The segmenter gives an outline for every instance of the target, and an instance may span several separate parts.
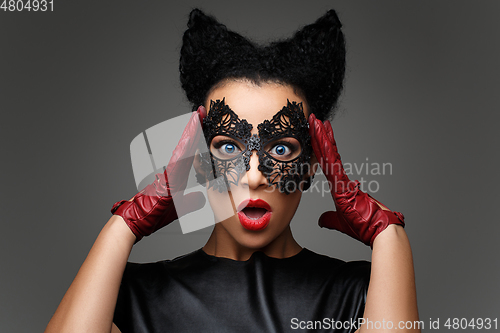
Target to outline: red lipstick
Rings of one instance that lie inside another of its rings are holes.
[[[253,231],[258,231],[266,228],[269,223],[272,212],[270,205],[265,201],[261,199],[246,199],[238,205],[238,214],[240,222],[245,229]]]

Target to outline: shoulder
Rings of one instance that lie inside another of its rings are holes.
[[[313,318],[335,318],[340,321],[347,321],[352,318],[360,318],[363,314],[370,277],[371,263],[367,261],[346,261],[320,254],[304,249],[301,255],[299,266],[296,270],[297,274],[292,278],[296,283],[293,288],[296,300],[300,299],[300,307],[304,317]],[[311,312],[307,309],[316,309]]]

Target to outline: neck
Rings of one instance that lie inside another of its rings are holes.
[[[302,248],[294,239],[289,225],[287,226],[283,232],[276,238],[269,243],[259,247],[249,247],[238,243],[228,232],[221,223],[217,223],[209,239],[203,248],[203,249],[207,254],[219,257],[223,257],[240,261],[248,260],[253,253],[257,251],[263,251],[267,256],[277,258],[285,258],[293,256],[300,252]]]

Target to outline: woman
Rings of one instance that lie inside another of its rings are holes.
[[[357,182],[350,181],[344,172],[328,118],[341,91],[345,65],[345,50],[341,25],[334,11],[330,11],[314,23],[297,32],[294,37],[263,47],[258,47],[198,10],[193,10],[184,36],[180,63],[181,81],[189,99],[196,108],[164,173],[131,200],[119,202],[112,207],[113,215],[103,229],[48,326],[46,331],[139,332],[147,331],[212,332],[276,332],[302,330],[358,332],[396,329],[409,332],[418,317],[411,250],[405,233],[402,214],[393,212],[360,190]],[[206,245],[201,249],[173,260],[149,264],[126,264],[134,243],[178,218],[179,205],[195,210],[203,205],[203,198],[196,194],[183,195],[191,163],[196,170],[200,182],[207,186],[207,192],[217,223]],[[372,262],[346,262],[316,254],[303,248],[294,240],[289,224],[304,192],[310,184],[319,163],[330,183],[336,211],[323,213],[319,222],[320,226],[341,231],[372,247]],[[210,154],[195,154],[202,137],[206,140]],[[220,204],[230,197],[231,205]]]

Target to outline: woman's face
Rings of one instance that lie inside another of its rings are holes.
[[[227,212],[228,207],[222,207],[220,203],[225,201],[224,197],[230,196],[232,203],[232,216],[216,224],[214,231],[219,245],[252,249],[262,249],[279,240],[286,242],[291,235],[289,228],[289,224],[298,206],[301,196],[301,191],[297,190],[287,194],[279,190],[278,185],[269,180],[264,173],[259,170],[259,159],[256,150],[247,149],[247,153],[250,158],[246,164],[247,172],[243,170],[230,186],[230,190],[221,192],[214,188],[209,187],[208,196],[216,218]],[[309,114],[306,101],[295,93],[292,87],[273,83],[265,83],[259,86],[247,81],[230,81],[224,85],[213,90],[207,98],[205,106],[210,117],[210,111],[211,101],[223,101],[236,115],[239,121],[245,119],[252,128],[248,136],[255,134],[259,135],[258,125],[266,120],[271,121],[276,114],[290,103],[302,103],[305,120]],[[261,147],[270,155],[269,161],[291,160],[298,156],[304,148],[296,138],[290,137],[281,137]],[[210,143],[210,150],[214,156],[222,160],[229,159],[242,153],[246,147],[232,135],[222,132],[214,136]]]

